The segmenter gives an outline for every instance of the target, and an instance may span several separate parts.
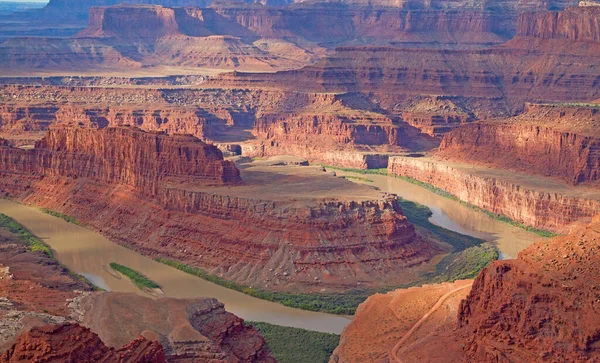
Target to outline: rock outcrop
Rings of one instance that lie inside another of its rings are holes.
[[[50,326],[36,327],[19,337],[14,345],[0,357],[1,362],[19,362],[66,361],[91,361],[111,363],[141,362],[150,363],[160,363],[165,362],[164,352],[160,343],[149,341],[144,338],[139,338],[116,350],[107,347],[92,331],[77,324],[66,324],[58,326]]]
[[[525,113],[507,120],[464,125],[446,134],[439,148],[439,154],[445,158],[471,163],[489,165],[500,168],[520,171],[559,178],[573,185],[582,183],[598,184],[600,177],[600,136],[597,131],[600,124],[600,109],[596,106],[560,106],[528,105]]]
[[[523,14],[519,19],[517,30],[517,36],[524,37],[531,37],[543,39],[566,39],[574,41],[600,42],[600,8],[596,7],[570,7],[562,11],[540,12]]]
[[[502,215],[520,223],[538,228],[561,232],[571,224],[582,219],[588,219],[600,213],[600,201],[595,190],[575,190],[567,185],[543,178],[536,178],[528,174],[506,171],[455,163],[429,158],[390,157],[388,170],[390,174],[406,177],[429,184],[451,194],[463,201],[498,215]]]
[[[538,242],[519,254],[517,260],[497,261],[482,271],[475,281],[468,297],[461,304],[458,316],[460,331],[465,339],[464,353],[468,360],[480,360],[514,361],[555,359],[581,362],[597,359],[600,354],[600,309],[599,305],[600,291],[596,284],[599,266],[597,252],[600,247],[600,221],[597,217],[591,225],[579,228],[568,236],[555,238],[546,242]]]
[[[105,293],[88,296],[82,301],[83,305],[89,307],[82,320],[84,324],[96,332],[105,343],[112,347],[119,347],[140,336],[162,343],[167,361],[186,362],[246,362],[275,363],[275,361],[267,350],[265,341],[258,331],[250,326],[246,326],[243,320],[225,310],[222,304],[215,299],[177,299],[163,298],[156,300],[146,297],[123,293]],[[135,318],[131,319],[131,311],[138,312]]]
[[[145,133],[132,128],[82,129],[75,127],[55,127],[31,150],[0,147],[1,190],[14,198],[69,214],[104,233],[115,242],[128,245],[149,256],[168,256],[246,285],[264,285],[274,289],[314,289],[323,280],[331,289],[342,289],[359,281],[375,285],[401,282],[415,278],[409,267],[424,271],[433,256],[443,253],[443,249],[416,234],[414,227],[407,221],[396,199],[340,179],[325,176],[319,171],[291,170],[297,174],[286,175],[267,170],[252,171],[246,167],[246,184],[241,184],[238,168],[223,159],[220,151],[190,136]],[[345,188],[338,201],[331,197],[336,188]]]

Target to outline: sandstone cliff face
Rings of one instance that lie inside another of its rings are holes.
[[[600,178],[600,139],[595,133],[577,129],[577,122],[595,125],[600,124],[600,111],[593,108],[587,109],[548,107],[537,107],[539,110],[530,110],[526,114],[504,122],[481,123],[465,125],[446,134],[440,146],[440,155],[455,160],[462,160],[471,163],[483,163],[506,169],[515,169],[544,176],[557,177],[571,184],[586,183],[597,183]],[[570,125],[565,125],[570,121],[574,122]]]
[[[117,350],[109,348],[94,333],[88,329],[76,324],[65,324],[58,326],[47,326],[34,328],[18,338],[16,343],[0,357],[0,361],[4,362],[45,361],[85,361],[110,362],[133,362],[160,363],[165,362],[164,352],[160,343],[148,341],[144,338],[137,339]]]
[[[540,361],[550,359],[582,362],[596,359],[600,354],[599,344],[600,338],[600,292],[596,284],[598,274],[599,222],[598,218],[589,226],[583,227],[568,236],[555,238],[546,242],[539,242],[519,254],[518,260],[497,261],[482,271],[477,278],[469,295],[461,304],[458,319],[465,342],[464,352],[467,360],[483,360],[508,361],[533,360]]]
[[[389,164],[389,174],[409,177],[430,184],[447,192],[466,202],[486,210],[509,217],[511,219],[534,227],[556,231],[560,231],[571,224],[581,219],[590,218],[600,213],[600,201],[584,194],[571,194],[567,188],[553,188],[548,181],[530,182],[529,177],[518,180],[506,173],[499,173],[493,170],[485,170],[478,172],[470,167],[458,166],[443,161],[420,158],[392,157]]]
[[[235,166],[222,160],[222,153],[192,137],[145,133],[131,128],[109,128],[100,130],[56,127],[30,151],[5,147],[0,149],[1,190],[14,198],[68,213],[99,230],[116,242],[129,245],[150,256],[167,256],[207,269],[224,277],[247,285],[264,284],[276,289],[309,289],[323,279],[336,290],[360,280],[375,285],[409,278],[405,273],[410,266],[421,266],[442,250],[416,234],[414,228],[404,217],[396,199],[349,201],[337,201],[329,199],[288,200],[237,194],[233,186],[240,184],[239,173]],[[273,278],[272,269],[283,269],[288,274]],[[225,185],[216,191],[214,185]],[[388,261],[382,269],[381,260]]]
[[[325,92],[355,92],[376,93],[382,98],[390,94],[408,97],[416,95],[457,96],[479,100],[494,100],[498,103],[504,103],[510,114],[519,111],[525,101],[543,100],[554,101],[576,101],[597,99],[600,95],[598,85],[599,74],[595,65],[599,62],[600,42],[595,41],[596,9],[582,8],[575,11],[575,19],[585,19],[568,23],[572,34],[581,34],[576,37],[587,42],[574,42],[560,32],[538,36],[541,32],[527,30],[529,26],[543,20],[539,28],[552,27],[553,15],[522,18],[520,27],[527,36],[520,36],[498,46],[482,50],[463,50],[401,49],[389,47],[341,47],[318,63],[296,70],[277,72],[273,74],[254,74],[240,73],[223,75],[214,83],[251,87],[272,87],[276,85],[285,89],[302,88],[306,90]],[[568,18],[571,10],[559,13]]]
[[[79,178],[85,178],[110,184],[120,184],[132,186],[149,195],[156,194],[160,184],[167,182],[179,182],[183,179],[189,182],[207,185],[237,184],[241,182],[239,172],[231,162],[223,161],[222,153],[214,146],[206,144],[191,136],[171,136],[147,133],[131,128],[110,128],[98,130],[73,127],[56,127],[37,143],[35,150],[19,153],[9,149],[3,149],[4,156],[1,168],[5,170],[24,171],[44,176],[59,176]],[[173,164],[174,159],[179,161]]]
[[[578,41],[596,42],[600,41],[600,8],[594,7],[571,7],[561,11],[527,13],[520,16],[517,27],[517,35],[524,37],[532,37],[546,39],[553,39],[560,38]]]

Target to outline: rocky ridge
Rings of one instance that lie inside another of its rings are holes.
[[[245,285],[264,284],[275,289],[311,289],[320,281],[326,281],[330,288],[341,289],[357,280],[372,284],[398,282],[408,278],[404,273],[411,267],[427,268],[427,262],[445,250],[418,235],[408,222],[395,198],[379,196],[370,190],[339,179],[319,176],[317,171],[309,172],[293,169],[297,176],[260,171],[245,171],[246,184],[241,185],[238,172],[234,165],[224,160],[220,151],[190,136],[170,136],[146,133],[131,128],[83,129],[75,127],[55,127],[31,150],[2,147],[2,191],[19,200],[67,213],[102,232],[115,242],[128,245],[149,256],[167,256],[205,269]],[[340,183],[358,193],[356,200],[351,196],[338,200],[331,198],[331,189]],[[323,191],[310,187],[307,192],[312,198],[300,197],[308,177],[316,185],[324,183]],[[280,197],[264,192],[265,188],[275,193],[283,185],[287,186]],[[272,282],[272,269],[287,271]],[[168,220],[167,228],[154,228]]]

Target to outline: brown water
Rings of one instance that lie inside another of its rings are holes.
[[[140,272],[159,284],[167,297],[184,298],[213,297],[225,304],[226,310],[246,320],[259,321],[317,331],[340,334],[342,329],[351,321],[345,317],[296,309],[252,297],[220,286],[154,261],[110,241],[98,233],[43,213],[37,209],[6,200],[0,199],[0,213],[7,215],[24,226],[50,246],[55,253],[56,258],[68,268],[86,277],[96,285],[110,291],[131,292],[144,295],[128,278],[120,278],[107,266],[112,262],[122,264]]]
[[[338,172],[338,175],[348,175],[368,179],[374,182],[363,182],[377,187],[385,192],[393,193],[403,198],[429,207],[433,214],[429,221],[439,226],[467,235],[481,238],[494,244],[499,250],[501,259],[507,259],[516,258],[518,253],[536,241],[542,239],[540,236],[492,218],[485,214],[468,207],[458,202],[441,196],[424,188],[395,177],[380,175],[365,175],[353,173]]]

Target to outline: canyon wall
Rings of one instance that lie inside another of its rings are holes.
[[[568,236],[555,238],[547,242],[538,242],[519,254],[517,260],[497,261],[482,271],[476,279],[468,297],[461,302],[458,317],[459,330],[453,334],[463,337],[465,359],[471,361],[493,360],[500,361],[523,361],[552,359],[579,362],[594,360],[600,353],[600,315],[598,311],[599,290],[596,284],[599,266],[596,251],[600,247],[598,230],[600,219],[596,218],[592,224],[578,229]]]
[[[355,92],[374,93],[383,99],[392,95],[408,97],[418,95],[461,97],[481,102],[496,100],[496,108],[504,108],[509,115],[521,111],[525,101],[572,101],[593,100],[599,98],[600,75],[596,66],[600,60],[600,42],[594,40],[597,23],[597,8],[584,7],[566,10],[559,13],[579,20],[564,25],[574,34],[582,34],[571,40],[560,32],[547,34],[534,29],[552,27],[553,15],[532,17],[527,14],[522,15],[517,32],[523,35],[491,48],[474,50],[405,49],[386,46],[375,47],[349,46],[336,48],[336,52],[314,64],[301,69],[265,74],[233,73],[220,76],[214,83],[258,88],[279,86],[285,89],[301,88],[319,92]]]
[[[24,172],[42,176],[60,176],[74,178],[88,178],[102,183],[130,185],[148,195],[155,195],[164,183],[192,182],[201,185],[220,185],[241,183],[239,172],[232,162],[224,161],[221,152],[215,146],[206,144],[194,137],[181,135],[171,136],[158,133],[152,134],[129,128],[108,128],[99,130],[70,127],[56,127],[37,143],[33,150],[22,152],[9,148],[3,148],[0,168],[5,171]],[[178,162],[172,163],[175,158]]]
[[[95,130],[56,126],[31,150],[0,147],[1,190],[10,197],[70,214],[82,222],[102,232],[115,242],[128,245],[147,255],[173,258],[243,284],[253,286],[266,284],[269,288],[286,290],[320,288],[322,281],[331,289],[339,289],[353,284],[358,280],[370,284],[394,283],[412,278],[405,274],[410,266],[424,267],[433,256],[443,253],[443,249],[417,235],[413,226],[408,222],[395,198],[347,200],[308,198],[263,198],[245,192],[235,165],[222,160],[221,151],[190,136],[167,136],[163,134],[149,134],[130,128],[111,128]]]
[[[445,158],[479,164],[485,164],[500,168],[518,170],[543,176],[557,177],[571,184],[588,183],[597,184],[600,178],[600,138],[594,127],[600,126],[600,109],[594,106],[588,107],[578,107],[536,106],[530,105],[524,114],[505,121],[469,124],[455,129],[444,136],[438,153]]]
[[[517,36],[526,37],[532,37],[544,39],[554,39],[558,38],[576,41],[581,41],[600,42],[600,8],[596,7],[570,7],[562,11],[527,13],[520,16],[517,27]]]
[[[583,193],[574,193],[567,188],[554,188],[550,182],[542,180],[536,181],[529,176],[517,181],[510,172],[500,172],[493,170],[476,170],[470,166],[456,165],[439,160],[423,158],[391,157],[388,168],[389,174],[407,177],[430,184],[455,196],[462,201],[499,215],[503,215],[513,220],[526,225],[553,231],[562,231],[571,224],[582,219],[588,219],[600,213],[600,202],[595,194],[587,196]]]

